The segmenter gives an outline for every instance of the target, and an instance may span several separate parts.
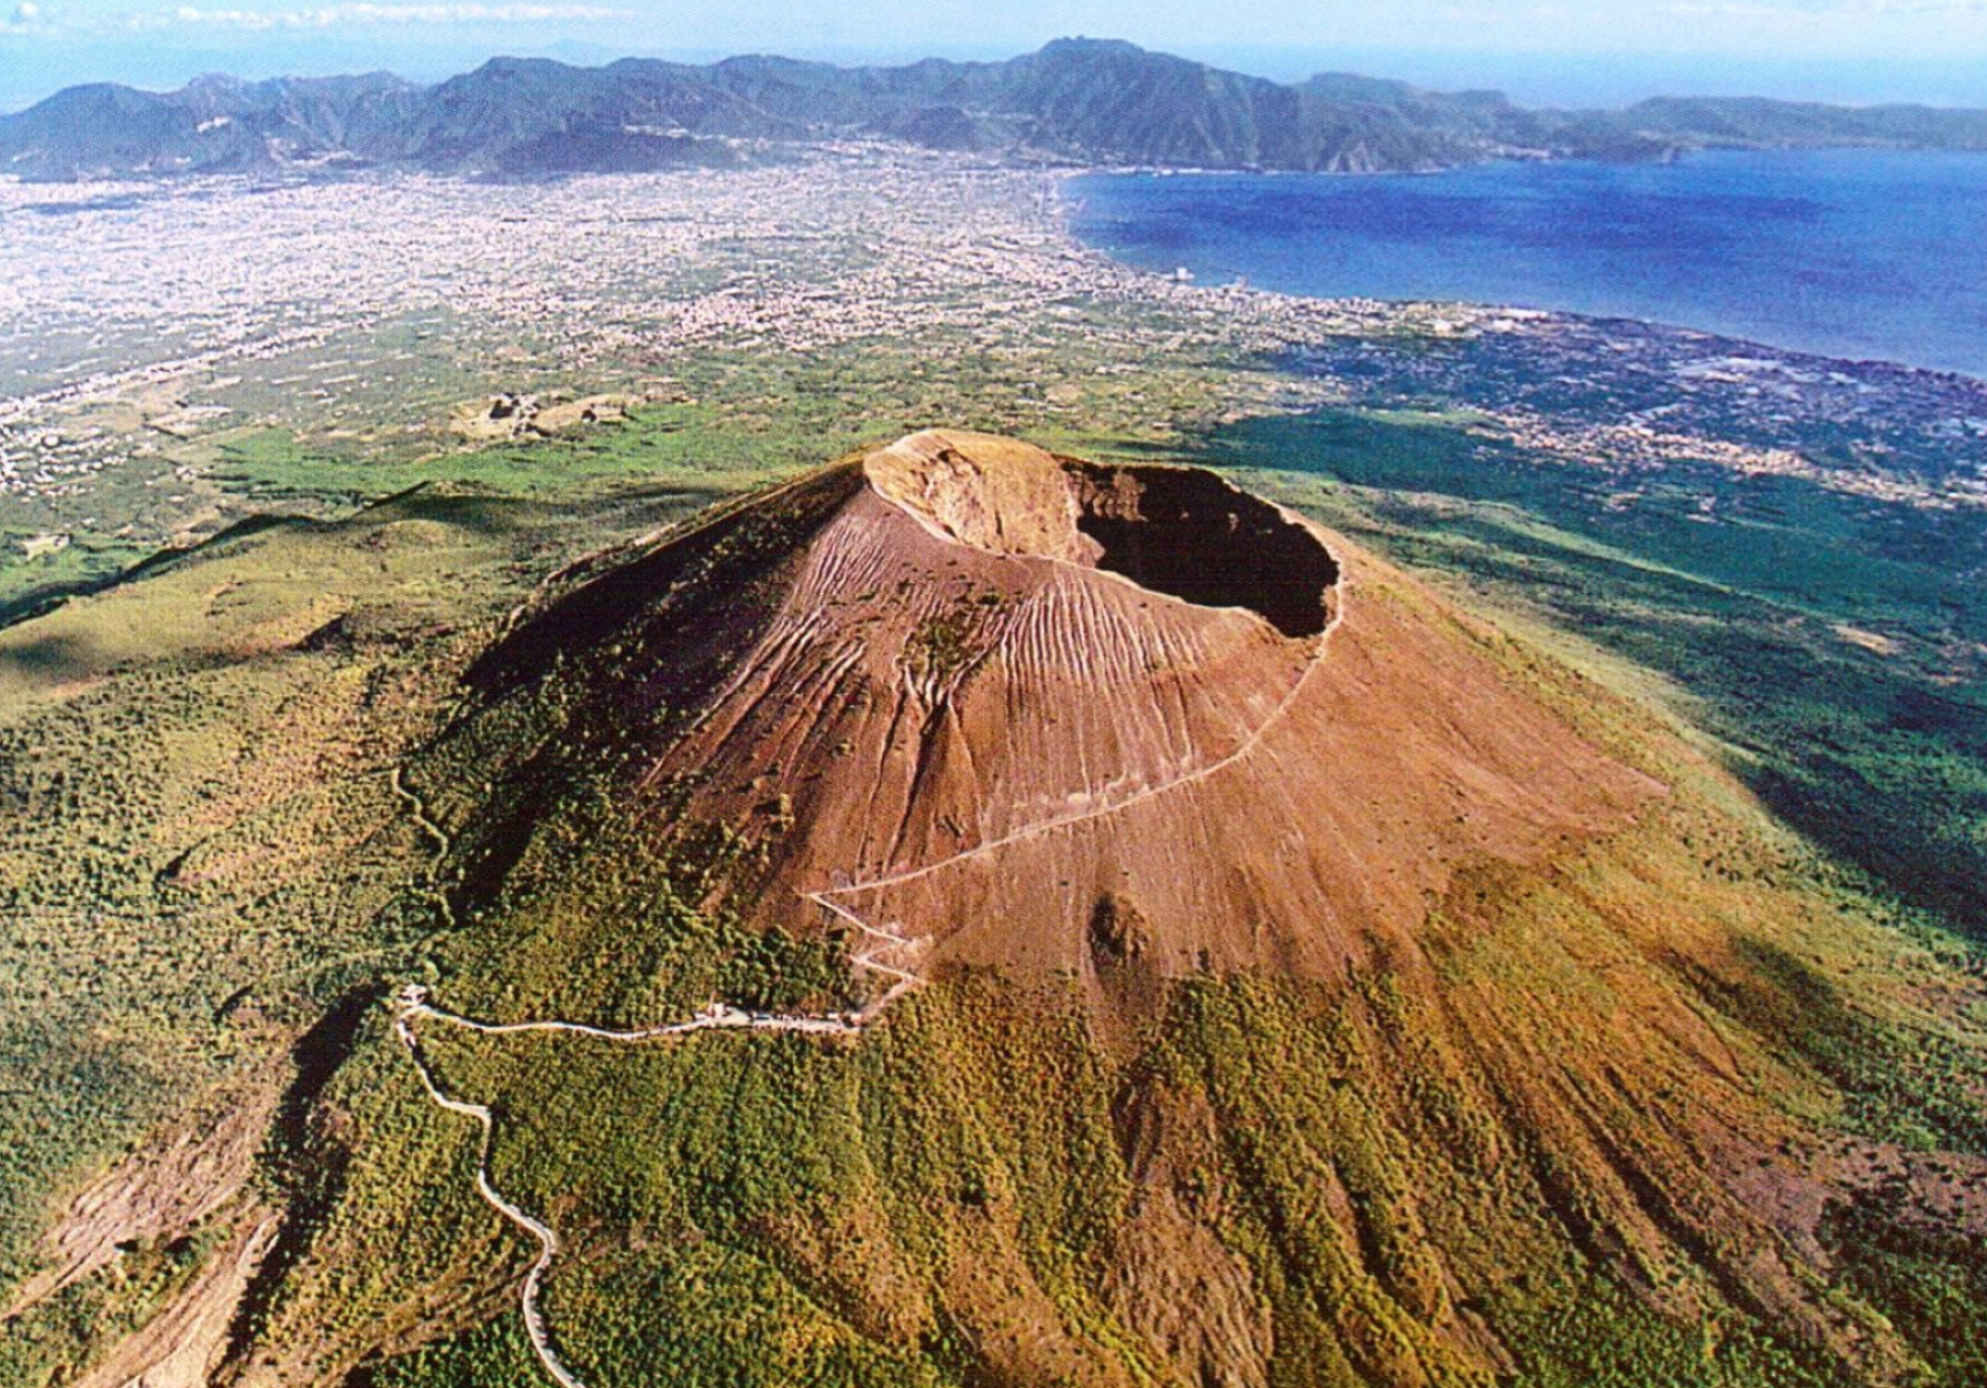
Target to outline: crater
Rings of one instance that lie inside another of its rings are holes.
[[[1094,567],[1123,575],[1143,587],[1202,606],[1243,608],[1256,612],[1285,636],[1299,638],[1320,634],[1327,626],[1339,567],[1318,536],[1274,506],[1243,493],[1210,471],[1176,467],[1102,466],[1071,461],[1063,465],[1079,501],[1078,531],[1097,545]]]
[[[1119,574],[1145,589],[1201,606],[1251,610],[1288,638],[1314,637],[1327,627],[1332,611],[1339,566],[1317,534],[1276,507],[1252,497],[1205,469],[1146,465],[1107,466],[1063,458],[1016,440],[956,431],[927,431],[876,451],[863,461],[871,486],[945,539],[1002,554],[1049,558]]]

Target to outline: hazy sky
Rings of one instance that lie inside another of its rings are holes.
[[[1533,101],[1617,102],[1661,91],[1748,91],[1843,100],[1909,99],[1987,104],[1987,0],[1277,0],[1254,7],[1204,0],[889,0],[675,0],[665,5],[633,0],[319,3],[273,0],[184,5],[128,0],[0,0],[0,107],[14,108],[71,82],[102,78],[171,87],[202,71],[225,70],[251,76],[386,67],[423,79],[461,70],[494,53],[546,54],[584,62],[630,53],[702,59],[749,50],[846,61],[1008,56],[1069,33],[1118,37],[1282,79],[1325,68],[1355,69],[1438,85],[1499,85]]]

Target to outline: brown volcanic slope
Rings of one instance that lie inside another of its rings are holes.
[[[837,1011],[888,974],[848,980],[852,952],[924,979],[857,1039],[715,1037],[623,1044],[423,1025],[421,1043],[450,1091],[493,1112],[499,1186],[562,1234],[543,1309],[564,1357],[589,1385],[685,1381],[715,1364],[758,1364],[763,1382],[821,1382],[815,1350],[879,1355],[875,1384],[1536,1385],[1805,1388],[1898,1382],[1946,1333],[1857,1248],[1933,1249],[1987,1232],[1977,1044],[1950,1022],[1980,990],[1872,923],[1715,771],[1639,713],[1450,609],[1408,576],[1202,470],[1095,466],[974,434],[924,433],[556,576],[472,666],[450,725],[406,770],[436,839],[450,931],[434,948],[436,997],[462,1016],[643,1028],[684,1018],[714,997],[781,1014]],[[493,1316],[513,1314],[488,1242],[495,1217],[464,1195],[451,1224],[420,1234],[404,1137],[437,1117],[389,1038],[321,1130],[361,1134],[317,1240],[294,1261],[266,1338],[346,1366],[447,1334],[431,1315],[435,1275]],[[447,1271],[380,1286],[359,1324],[406,1327],[325,1338],[385,1238],[445,1256]],[[735,1256],[772,1278],[695,1290],[686,1270]],[[468,1178],[433,1141],[420,1145],[461,1195]]]
[[[936,960],[1047,970],[1088,970],[1099,945],[1137,952],[1164,974],[1263,966],[1328,977],[1400,943],[1461,862],[1536,860],[1557,840],[1611,827],[1663,788],[1603,756],[1476,654],[1431,601],[1369,555],[1199,469],[1093,466],[991,436],[934,431],[907,438],[596,577],[575,576],[559,600],[524,619],[472,678],[493,695],[549,660],[609,655],[580,682],[568,727],[616,730],[615,758],[671,812],[655,826],[778,824],[748,917],[761,926],[827,923],[802,894],[821,891],[863,917],[930,941]],[[762,563],[741,531],[774,513],[785,545]],[[600,756],[584,736],[564,743],[565,757]]]

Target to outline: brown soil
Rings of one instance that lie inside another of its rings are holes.
[[[1615,826],[1663,788],[1602,755],[1511,680],[1475,637],[1420,587],[1355,547],[1198,469],[1082,465],[1009,440],[931,432],[877,451],[784,497],[790,537],[761,569],[717,577],[719,557],[749,548],[737,527],[712,526],[578,585],[522,624],[479,674],[492,695],[550,652],[597,641],[620,651],[573,720],[643,727],[645,787],[700,784],[677,822],[759,826],[768,802],[788,809],[756,911],[766,926],[814,917],[801,893],[865,882],[837,899],[868,918],[935,941],[933,961],[1092,974],[1098,902],[1139,902],[1138,955],[1163,975],[1264,966],[1325,978],[1369,957],[1375,940],[1402,937],[1466,860],[1536,861],[1562,839]]]
[[[1707,809],[1738,792],[1687,749],[1344,539],[1192,469],[1082,464],[1009,440],[935,431],[854,458],[719,516],[563,573],[472,670],[470,699],[440,751],[482,774],[488,810],[460,816],[464,905],[497,902],[513,865],[522,888],[640,870],[645,845],[749,844],[691,887],[765,927],[861,930],[914,942],[889,958],[959,995],[994,976],[1019,999],[1080,996],[1089,1035],[1129,1058],[1163,1040],[1165,1001],[1247,988],[1247,1018],[1194,1069],[1129,1078],[1110,1108],[1131,1192],[1101,1254],[1098,1294],[1172,1382],[1261,1384],[1298,1344],[1312,1311],[1345,1382],[1486,1382],[1515,1371],[1486,1296],[1573,1251],[1685,1325],[1730,1305],[1842,1364],[1850,1382],[1891,1382],[1906,1362],[1895,1334],[1829,1299],[1821,1224],[1830,1200],[1901,1182],[1922,1219],[1976,1225],[1987,1216],[1978,1167],[1821,1143],[1795,1113],[1825,1113],[1828,1089],[1768,1018],[1782,1014],[1759,950],[1849,935],[1794,891],[1741,877],[1718,856],[1752,834]],[[873,1333],[903,1340],[934,1303],[975,1347],[984,1382],[1118,1384],[1127,1370],[1031,1275],[1011,1205],[973,1201],[957,1210],[959,1250],[913,1315],[903,1264],[836,1261],[842,1223],[795,1221],[766,1233]],[[633,928],[627,913],[559,910],[522,945],[547,990],[600,978],[580,1007],[612,1009]],[[582,786],[613,845],[534,860]],[[1281,1191],[1262,1249],[1233,1239],[1241,1206]],[[1298,1314],[1275,1300],[1284,1273],[1327,1288]]]
[[[226,1243],[210,1257],[198,1277],[172,1304],[112,1350],[94,1369],[72,1383],[75,1388],[207,1388],[228,1350],[237,1313],[253,1276],[276,1238],[281,1217],[253,1206],[237,1219]]]

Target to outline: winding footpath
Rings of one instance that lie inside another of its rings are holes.
[[[816,1016],[753,1013],[715,1003],[687,1021],[634,1030],[616,1030],[564,1020],[490,1024],[435,1007],[423,985],[408,984],[398,993],[395,1030],[430,1099],[444,1110],[474,1119],[481,1129],[475,1180],[480,1197],[507,1220],[535,1240],[540,1250],[521,1285],[520,1306],[528,1338],[545,1372],[563,1388],[589,1387],[561,1358],[549,1332],[540,1301],[543,1280],[562,1248],[556,1231],[501,1194],[489,1174],[497,1118],[492,1108],[453,1097],[441,1086],[423,1050],[415,1027],[420,1020],[430,1020],[482,1035],[508,1035],[537,1032],[567,1033],[618,1043],[643,1043],[666,1037],[717,1029],[793,1032],[825,1037],[858,1034],[904,993],[923,981],[915,974],[880,960],[881,953],[916,948],[916,942],[874,927],[817,892],[804,895],[880,942],[851,960],[853,966],[891,978],[891,986],[860,1011]]]
[[[928,937],[911,938],[872,923],[834,899],[910,882],[1025,841],[1066,830],[1208,779],[1248,758],[1288,712],[1325,658],[1327,646],[1346,615],[1349,582],[1341,570],[1336,589],[1337,606],[1302,673],[1254,731],[1224,757],[1164,782],[1104,800],[1085,810],[1055,817],[927,864],[848,884],[804,892],[799,895],[870,939],[869,947],[851,959],[852,968],[890,980],[888,988],[858,1011],[814,1015],[793,1015],[743,1011],[716,1001],[687,1021],[623,1031],[565,1019],[499,1023],[468,1018],[435,1005],[422,984],[407,984],[396,996],[395,1030],[432,1102],[447,1111],[475,1120],[481,1131],[475,1181],[480,1197],[503,1218],[535,1240],[540,1250],[521,1286],[520,1306],[529,1341],[545,1372],[562,1388],[590,1388],[561,1358],[547,1326],[540,1299],[543,1281],[563,1246],[555,1230],[504,1196],[491,1179],[490,1164],[497,1123],[492,1108],[450,1096],[436,1077],[420,1043],[416,1024],[428,1021],[491,1037],[540,1032],[573,1034],[612,1043],[640,1044],[714,1029],[787,1032],[827,1037],[858,1035],[925,979],[908,966],[928,942]],[[391,784],[421,829],[438,844],[435,893],[452,920],[445,894],[439,887],[439,866],[452,845],[448,833],[428,816],[423,800],[405,787],[397,767]]]

